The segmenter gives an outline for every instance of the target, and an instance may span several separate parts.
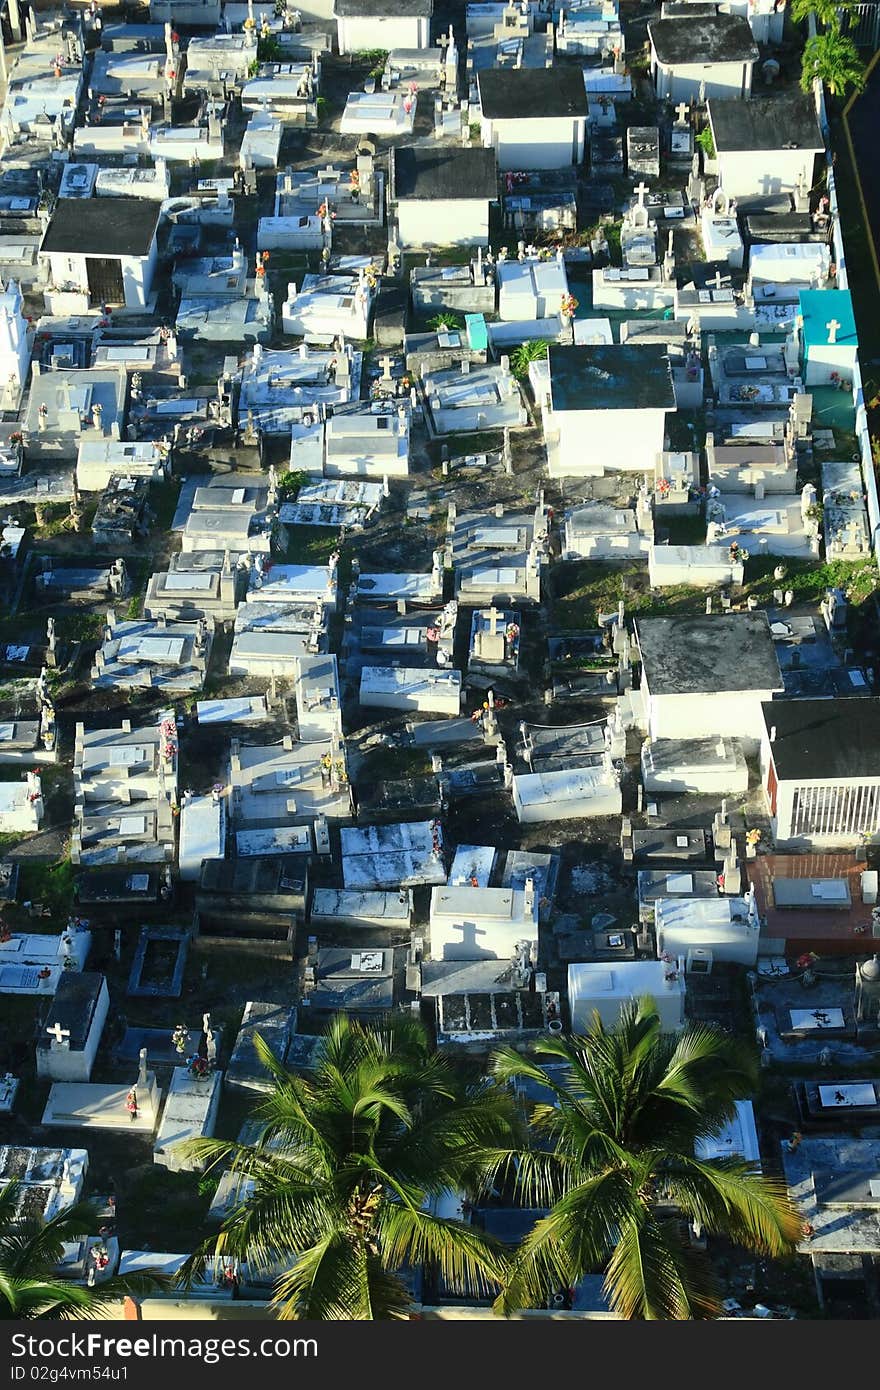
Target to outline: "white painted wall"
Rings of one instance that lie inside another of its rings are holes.
[[[680,956],[686,960],[688,951],[694,949],[706,949],[712,952],[713,960],[753,967],[756,963],[760,932],[757,914],[750,921],[731,919],[731,909],[734,904],[741,918],[747,918],[747,905],[743,899],[719,898],[693,901],[660,899],[655,903],[655,928],[658,953],[666,953],[674,959]]]
[[[430,19],[426,17],[410,17],[393,15],[393,0],[387,16],[362,17],[336,17],[339,54],[343,55],[378,48],[390,51],[397,49],[427,49],[430,43]]]
[[[795,191],[801,179],[806,179],[808,188],[811,184],[815,154],[811,151],[775,149],[768,151],[745,151],[723,152],[718,153],[719,183],[730,197],[759,197]],[[782,129],[779,133],[780,143],[786,136]]]
[[[559,444],[551,457],[550,476],[600,476],[606,471],[647,472],[653,475],[656,457],[663,450],[666,412],[658,409],[554,411],[547,421],[547,434],[554,428],[558,430]]]
[[[764,725],[760,703],[771,700],[774,692],[770,690],[711,693],[703,692],[657,696],[648,691],[648,730],[652,739],[696,739],[722,736],[757,741],[761,738]],[[736,653],[725,653],[719,649],[719,662],[736,659]],[[642,685],[647,685],[643,674]]]
[[[453,245],[470,246],[488,244],[489,220],[489,203],[487,199],[463,200],[403,200],[397,204],[399,239],[404,247],[449,246]]]
[[[565,116],[533,118],[493,120],[482,117],[482,143],[485,148],[495,147],[498,157],[498,165],[501,170],[556,169],[582,163],[584,155],[585,118]]]
[[[120,257],[124,288],[125,306],[129,308],[145,308],[148,300],[157,259],[156,237],[146,258]],[[87,263],[89,258],[85,255],[49,252],[45,255],[49,259],[52,282],[57,286],[72,285],[81,292],[88,293],[89,289]],[[108,218],[112,218],[112,207],[108,212]]]
[[[590,1026],[594,1009],[608,1028],[613,1027],[617,1021],[621,1007],[632,999],[650,996],[656,1006],[664,1032],[677,1032],[684,1024],[685,972],[679,972],[676,980],[667,982],[665,976],[676,968],[659,961],[640,961],[636,962],[572,964],[568,970],[568,991],[573,1032],[582,1032]]]
[[[658,97],[675,103],[699,98],[701,86],[704,82],[706,99],[733,99],[751,96],[753,63],[677,64],[670,68],[658,64],[652,49],[652,68]]]
[[[84,1048],[80,1051],[54,1047],[46,1050],[36,1049],[37,1076],[57,1082],[88,1082],[109,1010],[109,994],[105,978],[102,983]]]
[[[830,378],[833,371],[839,377],[852,382],[857,359],[857,346],[852,344],[829,343],[809,345],[805,367],[805,386],[836,385]]]

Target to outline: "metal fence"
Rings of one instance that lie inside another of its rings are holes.
[[[873,51],[880,47],[880,3],[875,0],[872,3],[860,3],[845,12],[842,18],[842,31],[850,37],[859,46]]]

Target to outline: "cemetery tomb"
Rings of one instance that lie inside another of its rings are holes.
[[[226,1072],[227,1086],[261,1092],[272,1090],[272,1077],[256,1053],[254,1039],[257,1034],[268,1044],[280,1063],[284,1064],[291,1032],[295,1024],[295,1012],[289,1006],[250,1000],[246,1005],[238,1035],[235,1042]]]
[[[174,1067],[159,1131],[154,1145],[153,1155],[154,1163],[174,1171],[199,1171],[203,1165],[181,1153],[179,1146],[182,1141],[198,1137],[212,1137],[221,1096],[222,1073],[213,1070],[204,1080],[192,1076],[188,1067]]]
[[[437,821],[420,821],[393,825],[361,827],[343,827],[340,832],[343,861],[343,880],[345,888],[356,889],[395,888],[446,883],[446,873],[443,861],[442,829]]]
[[[143,926],[141,930],[126,992],[129,996],[175,998],[181,995],[184,972],[191,934],[184,928]]]
[[[457,715],[461,706],[461,674],[456,671],[421,670],[401,667],[377,667],[365,666],[361,672],[360,689],[360,701],[363,707],[373,706],[394,709]]]
[[[59,981],[54,998],[37,1038],[36,1047],[37,1076],[54,1081],[88,1082],[109,1009],[109,994],[105,977],[97,972],[66,972]]]
[[[312,931],[325,927],[343,926],[361,928],[372,928],[405,931],[409,928],[412,917],[412,893],[406,889],[395,892],[343,890],[328,888],[315,888],[309,915],[309,924]]]

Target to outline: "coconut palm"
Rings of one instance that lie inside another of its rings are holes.
[[[663,1034],[655,1004],[649,998],[625,1007],[615,1028],[607,1030],[596,1015],[585,1035],[543,1039],[534,1049],[538,1057],[562,1065],[558,1078],[511,1049],[500,1049],[493,1062],[494,1074],[504,1082],[524,1078],[553,1092],[553,1103],[535,1104],[531,1118],[534,1145],[516,1159],[516,1182],[526,1206],[551,1209],[537,1223],[513,1258],[505,1290],[495,1305],[500,1312],[542,1304],[548,1294],[576,1284],[586,1273],[603,1270],[610,1307],[622,1317],[640,1319],[708,1318],[718,1314],[721,1300],[706,1257],[692,1247],[685,1221],[773,1258],[793,1252],[801,1232],[800,1219],[780,1182],[762,1176],[756,1165],[734,1157],[707,1159],[695,1155],[695,1142],[715,1134],[735,1113],[734,1101],[754,1089],[757,1078],[751,1051],[711,1027],[691,1026],[677,1036]],[[499,1154],[499,1171],[511,1164]]]
[[[75,1319],[106,1316],[109,1308],[127,1294],[148,1294],[165,1285],[162,1275],[107,1278],[93,1289],[56,1276],[55,1270],[62,1256],[64,1244],[95,1232],[97,1215],[89,1203],[76,1203],[46,1222],[38,1218],[20,1219],[18,1213],[22,1185],[14,1180],[0,1188],[0,1320]]]
[[[807,22],[812,14],[817,24],[827,31],[840,29],[842,16],[853,8],[855,0],[792,0],[790,8],[790,16],[793,23]]]
[[[800,84],[805,93],[811,91],[813,82],[817,77],[833,96],[843,95],[851,89],[859,92],[863,90],[866,82],[865,69],[855,44],[851,39],[834,30],[830,30],[807,40],[803,51]]]
[[[261,1135],[253,1145],[206,1139],[187,1141],[186,1152],[209,1169],[228,1164],[238,1183],[238,1199],[217,1236],[206,1243],[183,1270],[183,1281],[191,1280],[210,1256],[249,1262],[252,1268],[281,1269],[274,1286],[273,1309],[281,1319],[360,1320],[406,1317],[412,1301],[401,1273],[407,1265],[432,1264],[454,1286],[481,1294],[498,1292],[506,1264],[503,1248],[463,1222],[439,1216],[431,1210],[432,1201],[451,1191],[467,1195],[480,1191],[490,1165],[486,1152],[507,1146],[515,1134],[515,1112],[509,1096],[486,1079],[464,1080],[440,1054],[431,1052],[425,1030],[412,1016],[395,1015],[377,1023],[359,1024],[340,1014],[328,1026],[313,1075],[307,1078],[284,1069],[261,1037],[254,1041],[262,1063],[272,1075],[272,1089],[255,1109]]]

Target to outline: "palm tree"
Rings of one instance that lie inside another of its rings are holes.
[[[754,1090],[757,1078],[753,1057],[741,1044],[706,1026],[691,1026],[677,1036],[663,1034],[654,1002],[647,998],[624,1008],[616,1026],[608,1031],[596,1015],[585,1035],[542,1039],[534,1052],[563,1068],[558,1080],[533,1061],[507,1048],[497,1052],[492,1069],[500,1080],[528,1079],[552,1091],[555,1103],[535,1105],[531,1116],[533,1149],[516,1157],[516,1182],[526,1206],[548,1208],[514,1256],[505,1290],[495,1305],[500,1312],[542,1304],[548,1293],[576,1284],[587,1272],[605,1270],[605,1291],[613,1311],[629,1319],[687,1319],[717,1316],[721,1301],[706,1258],[691,1246],[680,1214],[711,1235],[722,1235],[756,1252],[775,1257],[793,1253],[801,1233],[801,1221],[780,1182],[763,1177],[755,1165],[739,1158],[703,1159],[695,1156],[695,1141],[715,1134],[735,1113],[734,1100]],[[499,1172],[511,1163],[499,1154]]]
[[[431,1202],[452,1190],[466,1196],[479,1192],[492,1165],[486,1152],[508,1147],[516,1132],[515,1111],[509,1096],[487,1079],[463,1080],[442,1055],[431,1052],[424,1028],[410,1016],[397,1015],[365,1025],[338,1014],[327,1029],[314,1073],[309,1079],[284,1069],[261,1037],[254,1040],[261,1060],[274,1079],[271,1091],[255,1110],[262,1130],[255,1145],[208,1139],[187,1141],[186,1152],[209,1168],[228,1163],[239,1182],[237,1204],[225,1220],[219,1235],[206,1243],[183,1268],[183,1281],[191,1280],[211,1255],[250,1262],[251,1267],[283,1270],[275,1282],[272,1307],[281,1319],[357,1320],[407,1317],[412,1300],[400,1272],[408,1265],[431,1264],[456,1288],[495,1294],[502,1284],[505,1267],[504,1249],[465,1223],[432,1213]]]
[[[105,1316],[109,1308],[127,1294],[148,1294],[165,1285],[164,1277],[145,1275],[104,1279],[99,1286],[90,1288],[56,1276],[54,1271],[61,1258],[64,1244],[94,1232],[97,1224],[96,1212],[88,1203],[76,1203],[46,1222],[39,1219],[18,1219],[20,1184],[13,1180],[0,1189],[0,1320],[59,1319],[77,1319]]]
[[[865,69],[855,44],[851,39],[834,30],[807,39],[803,53],[800,83],[802,90],[809,93],[816,76],[833,96],[843,95],[851,89],[861,92],[866,84]]]
[[[810,16],[813,16],[817,24],[827,31],[839,31],[841,23],[841,17],[853,8],[855,0],[792,0],[790,8],[790,16],[793,23],[807,22]]]

